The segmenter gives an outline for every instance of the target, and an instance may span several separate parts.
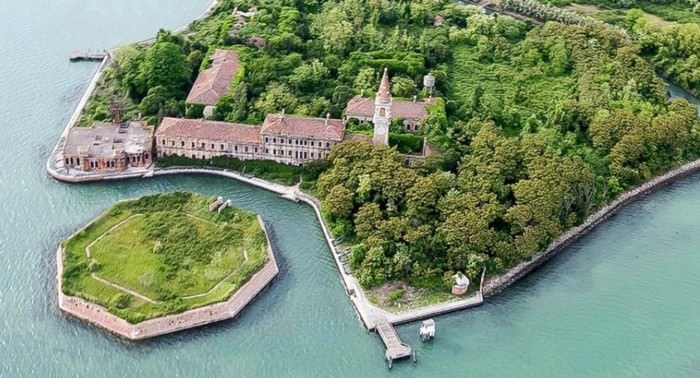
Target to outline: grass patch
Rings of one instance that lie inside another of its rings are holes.
[[[453,295],[443,287],[435,288],[418,288],[401,281],[395,281],[386,283],[376,288],[365,291],[365,295],[372,303],[385,310],[396,313],[404,312],[431,305],[461,299],[463,297],[458,297]]]
[[[112,313],[134,323],[160,316],[179,312],[226,300],[267,262],[267,241],[254,213],[235,208],[227,208],[220,213],[208,211],[208,206],[214,199],[195,194],[178,192],[151,196],[119,203],[65,242],[63,289],[65,294],[77,296],[105,307]],[[133,295],[119,286],[139,294]],[[91,252],[88,258],[86,248]]]

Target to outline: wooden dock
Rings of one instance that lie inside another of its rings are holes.
[[[108,56],[108,52],[105,51],[101,52],[93,52],[89,51],[85,52],[79,51],[75,51],[70,55],[69,59],[71,62],[86,61],[100,61],[104,60],[104,58]]]
[[[386,319],[379,319],[375,325],[375,330],[379,335],[383,342],[386,348],[385,355],[389,368],[391,368],[394,360],[408,357],[412,357],[413,362],[416,362],[416,357],[414,352],[410,346],[402,342],[392,324]]]

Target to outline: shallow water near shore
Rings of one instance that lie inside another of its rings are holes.
[[[700,298],[697,294],[700,266],[700,175],[696,175],[669,186],[629,206],[534,273],[478,308],[437,318],[437,338],[431,343],[421,344],[416,323],[397,328],[404,340],[418,350],[418,363],[398,362],[390,373],[383,361],[384,349],[378,337],[366,333],[353,310],[311,207],[278,199],[275,195],[224,178],[209,176],[178,176],[85,185],[66,185],[50,179],[45,172],[45,161],[97,66],[91,63],[71,64],[67,59],[72,49],[107,48],[152,36],[160,27],[175,28],[197,16],[208,6],[209,0],[132,0],[110,1],[58,0],[34,2],[0,1],[0,151],[0,361],[0,377],[33,376],[206,376],[471,376],[700,376]],[[120,199],[173,190],[187,190],[232,198],[236,205],[260,213],[269,224],[282,272],[275,282],[235,320],[139,343],[128,343],[60,313],[56,306],[55,253],[58,242]]]

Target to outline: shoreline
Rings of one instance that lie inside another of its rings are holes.
[[[268,260],[265,265],[244,284],[234,292],[228,300],[189,310],[181,313],[162,316],[133,324],[111,313],[104,307],[81,298],[64,294],[62,288],[62,283],[64,252],[63,246],[59,244],[56,254],[57,268],[58,308],[65,313],[131,341],[138,341],[235,318],[242,311],[279,275],[279,269],[267,228],[261,216],[257,215],[257,219],[266,236]],[[91,224],[94,219],[76,231],[73,235],[81,231]]]
[[[481,305],[484,298],[492,296],[536,269],[570,244],[593,229],[612,215],[623,206],[636,200],[666,184],[700,170],[700,159],[687,163],[626,192],[591,215],[580,225],[569,229],[553,241],[544,249],[500,275],[482,281],[479,293],[473,297],[430,305],[413,310],[399,313],[392,313],[382,309],[370,302],[354,276],[346,273],[332,236],[321,214],[320,203],[315,197],[298,191],[295,187],[289,187],[231,171],[211,168],[178,168],[160,169],[155,167],[155,163],[146,168],[110,174],[88,174],[77,176],[62,173],[57,170],[56,163],[62,163],[62,154],[59,153],[68,131],[74,126],[80,117],[87,102],[91,99],[98,81],[111,60],[109,54],[101,63],[47,161],[46,165],[48,174],[59,181],[70,183],[94,182],[159,176],[177,174],[212,174],[226,177],[273,192],[288,200],[301,201],[312,207],[321,226],[324,236],[333,256],[347,294],[365,328],[372,330],[379,319],[385,319],[392,324],[401,324]],[[220,0],[213,0],[208,8],[195,21],[208,17],[218,4]],[[175,30],[178,33],[186,32],[191,23]],[[142,44],[152,42],[154,37],[135,43]],[[62,294],[59,279],[59,295]]]

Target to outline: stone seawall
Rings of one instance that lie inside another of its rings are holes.
[[[537,253],[529,260],[521,263],[499,276],[489,278],[483,287],[483,296],[488,297],[497,293],[526,275],[533,271],[573,242],[590,231],[625,205],[634,201],[662,186],[700,170],[700,160],[696,160],[666,173],[647,182],[636,188],[621,194],[618,198],[588,217],[582,224],[567,231],[556,239],[543,251]]]
[[[126,339],[133,340],[141,340],[200,326],[233,318],[241,311],[261,292],[266,288],[279,273],[278,266],[266,226],[259,215],[258,220],[266,236],[268,244],[268,262],[241,287],[234,293],[228,301],[214,304],[194,309],[178,314],[169,315],[144,321],[136,324],[132,324],[108,312],[106,308],[79,298],[64,294],[62,288],[63,258],[63,246],[58,246],[57,255],[58,306],[61,310],[71,315],[95,325]]]

